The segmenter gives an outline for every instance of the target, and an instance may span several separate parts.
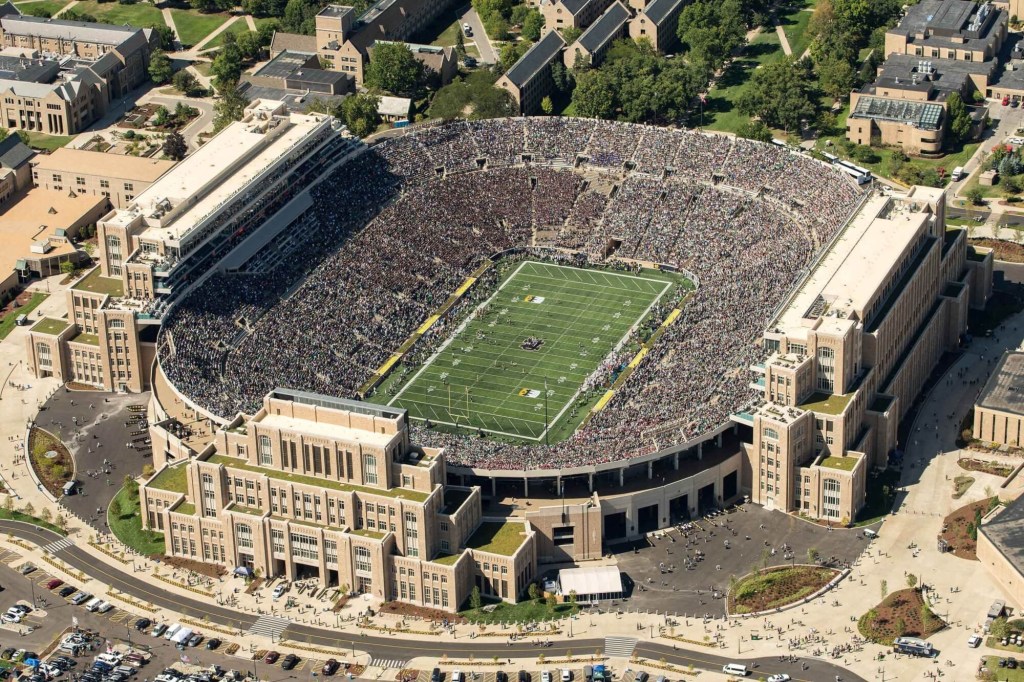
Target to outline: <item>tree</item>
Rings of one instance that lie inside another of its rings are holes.
[[[201,87],[200,83],[196,77],[190,72],[184,69],[175,73],[172,79],[172,83],[173,87],[183,94],[190,97],[195,96]]]
[[[888,594],[887,582],[884,578],[880,582],[880,589],[881,599],[883,602]]]
[[[423,64],[417,60],[408,46],[402,43],[382,43],[375,44],[371,61],[365,72],[365,83],[368,88],[376,89],[402,96],[413,96],[424,78]]]
[[[972,187],[964,193],[967,199],[974,205],[984,205],[984,195],[980,188],[976,187]]]
[[[219,90],[229,83],[237,83],[242,74],[242,56],[234,33],[229,31],[224,33],[224,42],[213,61],[211,69],[215,85]]]
[[[502,48],[499,57],[499,64],[503,72],[507,72],[525,53],[529,48],[528,44],[520,42],[511,42],[505,44]]]
[[[460,61],[464,59],[466,55],[465,39],[463,31],[459,30],[456,34],[456,41],[455,50],[457,58]]]
[[[313,35],[315,31],[315,17],[321,6],[317,0],[288,0],[283,14],[282,27],[285,31],[307,35]]]
[[[47,523],[50,523],[52,519],[52,512],[48,507],[44,507],[41,512],[40,515],[41,520]]]
[[[180,132],[175,131],[166,136],[162,149],[163,153],[172,160],[178,161],[184,158],[187,153],[187,144]]]
[[[950,132],[954,140],[961,143],[969,137],[972,125],[971,117],[959,93],[953,90],[947,98],[947,115],[950,122]]]
[[[535,8],[530,8],[530,10],[526,15],[521,24],[521,35],[526,39],[532,42],[535,42],[540,39],[542,30],[545,22],[542,14]]]
[[[371,134],[376,130],[380,120],[378,110],[380,100],[377,96],[366,94],[358,94],[347,97],[341,104],[341,110],[342,118],[352,134],[362,138]]]
[[[23,509],[23,513],[29,516],[33,516],[35,512],[35,509],[31,502],[28,502]]]
[[[736,105],[741,112],[751,116],[756,116],[769,126],[782,128],[787,131],[798,130],[803,120],[813,118],[817,109],[818,96],[813,87],[813,79],[805,63],[788,58],[781,61],[767,64],[754,71],[749,87],[737,99]]]
[[[219,88],[221,97],[214,106],[215,115],[214,122],[214,131],[219,131],[231,123],[242,119],[246,107],[249,103],[249,99],[239,90],[237,82],[226,84]]]
[[[139,494],[139,483],[134,477],[129,474],[125,474],[123,481],[123,486],[128,495],[129,499],[137,499]]]
[[[576,86],[573,92],[572,101],[578,116],[588,118],[610,118],[614,112],[615,102],[610,78],[604,70],[588,70],[578,74],[576,78]]]
[[[736,133],[741,137],[767,143],[773,139],[772,130],[761,121],[751,121],[741,125]]]
[[[480,608],[482,603],[480,590],[478,586],[474,586],[471,592],[470,599],[470,609],[476,610]]]
[[[913,589],[917,586],[918,579],[916,575],[912,573],[908,573],[906,579],[907,584],[909,588]]]
[[[550,116],[553,112],[554,107],[550,96],[544,96],[540,104],[541,109],[544,114]]]
[[[557,604],[557,600],[554,594],[548,594],[545,600],[547,609],[549,613],[553,613]]]
[[[150,57],[150,64],[148,68],[148,72],[153,82],[158,85],[164,84],[170,81],[174,73],[171,61],[163,51],[158,49],[153,51]]]
[[[142,469],[142,473],[143,477],[147,479],[151,477],[155,471],[153,465],[150,463],[145,463]]]
[[[809,563],[813,564],[817,563],[820,556],[819,552],[816,548],[812,547],[807,550],[807,558]]]
[[[154,125],[161,127],[167,124],[170,119],[170,111],[165,106],[161,105],[156,110],[153,121]]]
[[[551,76],[556,91],[561,94],[569,94],[574,86],[572,74],[565,66],[562,60],[555,60],[551,66]]]
[[[677,34],[691,63],[707,64],[714,70],[722,66],[731,53],[743,43],[746,34],[743,9],[740,0],[727,0],[721,1],[701,0],[686,6],[680,14],[678,23]]]
[[[576,590],[574,589],[569,591],[568,600],[571,605],[576,605],[578,597]]]
[[[832,57],[824,57],[815,64],[822,92],[836,100],[841,100],[849,97],[850,93],[854,86],[857,74],[850,62],[843,59]]]
[[[230,10],[235,4],[233,0],[189,0],[189,4],[195,9],[201,12],[210,13],[220,11]]]
[[[567,45],[571,44],[577,40],[582,34],[582,29],[575,27],[567,27],[560,30],[562,35],[562,36]]]
[[[152,32],[156,37],[157,48],[167,51],[173,51],[176,37],[174,30],[164,24],[160,24],[152,23],[149,27]]]
[[[906,631],[906,625],[903,619],[898,617],[896,620],[894,625],[896,633],[896,636],[902,636]]]
[[[66,275],[71,274],[75,269],[75,264],[69,261],[65,261],[60,263],[60,272]]]
[[[536,583],[531,582],[528,587],[528,596],[530,600],[536,600],[539,596],[539,592]]]

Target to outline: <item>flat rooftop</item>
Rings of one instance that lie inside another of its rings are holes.
[[[513,556],[526,539],[524,523],[512,521],[510,522],[483,522],[466,542],[466,546],[475,550],[506,556]]]
[[[274,414],[267,414],[260,418],[253,421],[267,427],[302,433],[311,436],[340,440],[354,443],[369,444],[384,448],[396,438],[397,434],[382,434],[372,431],[351,428],[333,424]]]
[[[152,183],[176,165],[174,161],[147,158],[66,148],[57,149],[48,155],[37,155],[32,163],[33,167],[41,170],[68,173],[77,173],[106,176],[111,179]]]
[[[863,312],[871,303],[899,258],[920,234],[923,224],[931,215],[923,211],[912,212],[907,204],[895,200],[891,211],[885,213],[891,199],[881,194],[870,198],[845,229],[811,274],[806,278],[797,294],[770,330],[778,329],[794,338],[803,337],[817,316],[834,317],[837,323],[846,322],[853,312],[863,320]],[[817,302],[824,304],[812,318],[805,317]]]
[[[19,200],[8,204],[6,208],[0,215],[0,243],[3,247],[0,251],[0,279],[15,269],[17,261],[24,258],[51,257],[71,254],[77,250],[68,242],[52,242],[53,248],[45,254],[31,254],[31,245],[55,235],[57,230],[75,228],[88,216],[106,204],[106,197],[81,194],[73,197],[70,192],[32,188]]]
[[[1020,496],[1015,500],[1009,503],[1000,513],[987,523],[983,523],[979,530],[991,540],[993,544],[1014,567],[1018,573],[1024,575],[1024,533],[1020,532],[1024,524],[1024,496]]]
[[[984,387],[977,404],[982,407],[1003,412],[1020,415],[1024,415],[1024,352],[1005,352]]]
[[[275,120],[269,130],[265,130],[266,121],[242,121],[231,124],[179,164],[164,174],[137,197],[128,208],[118,210],[105,220],[114,224],[127,225],[140,215],[146,216],[149,226],[139,235],[142,239],[161,242],[182,240],[208,216],[284,155],[287,150],[313,131],[324,119],[319,116],[292,114]],[[161,207],[170,203],[170,211],[162,218],[155,215]]]
[[[83,278],[71,287],[75,290],[104,294],[116,298],[123,296],[123,282],[120,278],[108,277],[102,276],[101,267],[96,267]]]

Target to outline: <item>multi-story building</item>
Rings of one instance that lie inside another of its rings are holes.
[[[161,176],[175,166],[173,161],[66,148],[60,148],[47,155],[37,156],[32,163],[31,177],[35,186],[58,191],[71,190],[78,194],[106,197],[116,209],[124,208]]]
[[[97,224],[99,266],[68,291],[68,317],[62,329],[50,324],[31,328],[28,340],[28,363],[39,376],[57,376],[113,391],[139,391],[148,389],[157,333],[163,312],[189,288],[211,274],[220,260],[246,239],[267,239],[285,226],[271,218],[308,185],[306,181],[328,167],[346,147],[330,116],[289,114],[283,102],[253,101],[242,120],[232,124],[147,187],[125,189],[124,207],[106,211]],[[61,179],[65,193],[77,186],[77,176]],[[43,351],[50,357],[48,369],[41,361]],[[78,346],[68,338],[79,338]]]
[[[989,3],[980,4],[966,0],[925,0],[909,7],[900,24],[886,32],[884,54],[887,60],[874,81],[851,94],[846,137],[857,144],[897,146],[910,155],[936,155],[942,153],[948,125],[946,108],[949,95],[956,91],[967,104],[974,103],[976,93],[991,94],[995,80],[1001,77],[1001,64],[1008,58],[1005,51],[1009,13]],[[984,109],[976,109],[976,133],[980,133],[985,116]]]
[[[603,13],[611,3],[612,0],[540,0],[539,9],[544,19],[544,32],[569,28],[583,29],[587,27]]]
[[[643,0],[632,0],[629,5],[637,10],[635,16],[629,21],[629,37],[635,40],[646,39],[661,53],[668,53],[678,42],[677,30],[678,26],[678,18],[685,4],[685,0],[653,0],[645,5]]]
[[[976,252],[966,244],[966,232],[944,229],[945,196],[941,190],[915,187],[904,196],[873,195],[855,219],[842,231],[762,337],[767,360],[753,369],[760,375],[754,385],[765,401],[750,414],[736,418],[753,426],[752,442],[748,452],[753,500],[766,506],[839,523],[849,523],[864,504],[868,470],[885,465],[896,444],[897,427],[941,355],[957,348],[966,329],[968,307],[983,307],[990,294],[992,254]]]
[[[566,68],[576,68],[578,64],[591,65],[598,65],[615,40],[627,34],[627,23],[631,17],[630,11],[622,4],[615,0],[602,15],[581,34],[579,38],[565,49],[563,58]]]
[[[261,409],[251,417],[239,416],[194,452],[173,434],[180,431],[180,421],[159,412],[152,430],[157,473],[139,489],[145,527],[166,533],[169,555],[294,579],[316,579],[328,586],[345,586],[356,592],[455,612],[476,585],[484,595],[515,603],[536,574],[536,539],[528,521],[483,519],[479,488],[445,486],[444,451],[419,447],[410,442],[406,411],[279,388],[266,396]]]
[[[551,74],[551,67],[555,60],[560,59],[566,44],[560,33],[555,30],[546,34],[536,43],[504,74],[496,81],[495,86],[503,89],[510,93],[520,114],[529,115],[539,112],[541,101],[553,92],[554,84]]]
[[[1022,391],[1024,372],[1024,352],[1007,351],[1001,358],[974,405],[973,438],[990,444],[1020,448],[1024,442],[1024,397]]]
[[[157,38],[151,29],[24,16],[8,3],[0,17],[0,48],[5,53],[0,68],[0,124],[9,129],[21,129],[56,135],[68,135],[80,132],[107,111],[110,102],[122,97],[148,79],[147,70],[152,44]]]
[[[31,187],[32,181],[30,166],[30,161],[35,157],[35,152],[21,141],[19,135],[9,135],[5,140],[0,140],[0,207],[5,204],[19,193]]]

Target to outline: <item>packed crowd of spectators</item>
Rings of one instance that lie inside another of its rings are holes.
[[[577,119],[541,118],[460,122],[426,128],[376,145],[311,188],[312,209],[287,229],[293,236],[265,246],[287,253],[252,259],[259,267],[209,277],[165,318],[160,346],[161,367],[180,392],[222,418],[256,411],[265,393],[278,386],[351,397],[484,260],[494,254],[531,246],[535,229],[556,230],[558,245],[596,263],[611,255],[681,267],[697,276],[700,288],[606,407],[567,440],[550,446],[522,445],[444,433],[413,423],[419,443],[446,447],[452,464],[497,470],[571,467],[641,456],[716,428],[751,400],[749,365],[760,358],[755,341],[821,246],[835,234],[860,200],[860,192],[848,178],[817,161],[768,145],[677,130]],[[444,319],[409,356],[425,360],[447,324]]]

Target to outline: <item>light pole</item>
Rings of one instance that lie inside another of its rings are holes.
[[[30,585],[31,592],[32,598],[32,605],[35,609],[37,606],[36,596],[34,590],[34,582],[32,578],[31,579],[31,574],[25,576],[28,581]]]

